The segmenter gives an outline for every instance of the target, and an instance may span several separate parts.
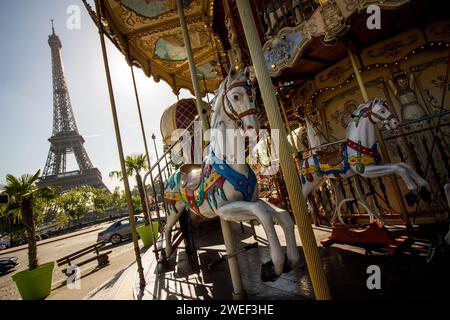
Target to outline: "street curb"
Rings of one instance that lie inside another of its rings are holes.
[[[50,243],[62,240],[81,235],[99,230],[105,228],[103,227],[97,227],[92,229],[73,233],[69,233],[69,234],[40,241],[36,245],[39,246]],[[28,245],[24,245],[16,247],[13,248],[0,251],[0,255],[3,255],[20,251],[24,250],[28,248]]]

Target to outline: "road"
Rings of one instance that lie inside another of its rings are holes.
[[[52,294],[46,299],[63,300],[76,300],[87,299],[95,295],[97,290],[100,286],[105,285],[103,289],[107,290],[112,288],[115,281],[123,274],[126,269],[134,263],[135,258],[132,241],[130,240],[115,246],[109,245],[104,249],[113,252],[109,255],[110,261],[110,265],[100,270],[96,269],[97,261],[82,266],[81,275],[80,289],[69,290],[64,283],[67,278],[62,272],[56,265],[53,274]],[[43,244],[38,246],[38,251],[39,263],[44,263],[55,260],[94,244],[97,240],[98,228],[108,226],[109,224],[100,225],[90,228],[93,230],[86,233],[53,242]],[[3,254],[0,253],[0,257],[12,256],[17,257],[20,264],[14,271],[0,277],[0,300],[14,300],[21,299],[15,284],[12,280],[12,275],[27,268],[27,250],[24,249],[13,253]]]

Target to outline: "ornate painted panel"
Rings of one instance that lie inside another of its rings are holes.
[[[349,58],[348,58],[341,61],[329,68],[318,74],[315,78],[315,85],[317,89],[322,89],[328,87],[335,87],[343,83],[348,79],[354,74],[353,67]]]
[[[362,51],[362,60],[365,65],[382,64],[387,64],[395,62],[401,59],[410,52],[425,44],[425,39],[422,32],[417,29],[409,31],[367,48]]]

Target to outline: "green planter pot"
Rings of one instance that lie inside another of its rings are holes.
[[[137,228],[137,231],[145,247],[152,246],[153,244],[153,238],[152,231],[155,235],[156,240],[158,237],[158,226],[159,228],[158,222],[153,222],[153,229],[149,226],[141,226]]]
[[[34,270],[27,270],[19,272],[12,276],[13,280],[16,284],[23,300],[42,300],[50,294],[51,290],[52,278],[52,273],[54,268],[55,262],[51,262],[46,264],[45,264]]]

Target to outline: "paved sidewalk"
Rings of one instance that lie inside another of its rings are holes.
[[[43,240],[37,242],[37,246],[38,246],[58,241],[84,234],[96,231],[96,230],[100,230],[105,228],[105,224],[109,224],[107,223],[103,223],[100,225],[95,226],[91,227],[88,227],[78,231],[55,237]],[[11,253],[12,253],[23,250],[28,248],[27,244],[19,246],[18,246],[0,251],[0,255],[5,255]]]
[[[118,276],[117,275],[105,282],[97,288],[84,297],[83,300],[134,300],[133,291],[134,278],[137,270],[136,263],[135,263],[129,267]]]

